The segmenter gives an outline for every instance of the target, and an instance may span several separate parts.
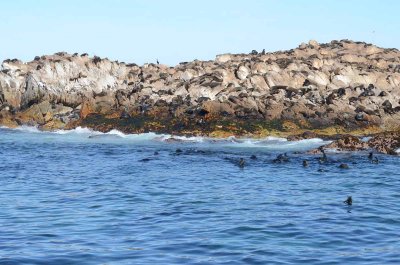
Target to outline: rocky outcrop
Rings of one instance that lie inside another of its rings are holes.
[[[31,62],[24,63],[16,59],[4,61],[1,66],[0,79],[0,123],[9,126],[21,124],[37,125],[44,129],[67,128],[82,125],[105,131],[115,128],[128,132],[156,131],[183,134],[205,134],[214,136],[230,134],[247,135],[283,134],[288,135],[298,134],[312,130],[320,134],[330,134],[352,132],[374,132],[399,130],[400,124],[400,52],[395,49],[385,49],[366,43],[343,40],[322,44],[312,41],[292,50],[269,53],[233,54],[218,55],[214,61],[196,61],[182,63],[174,67],[158,64],[146,64],[141,66],[80,54],[57,53],[53,55],[37,57]]]
[[[368,145],[373,149],[381,153],[395,155],[396,155],[400,154],[396,151],[400,149],[400,133],[399,131],[397,132],[387,132],[377,135],[368,141]]]
[[[337,140],[325,146],[325,148],[330,149],[335,149],[339,151],[354,151],[365,150],[369,148],[369,146],[367,142],[365,142],[361,141],[358,137],[350,135],[346,135],[341,137]]]
[[[330,149],[338,151],[373,151],[385,154],[395,155],[399,155],[400,143],[400,130],[395,132],[385,132],[372,135],[368,141],[363,141],[358,137],[350,135],[339,135],[335,136],[336,140],[322,147],[308,151],[308,153],[313,154],[322,154],[321,149]]]

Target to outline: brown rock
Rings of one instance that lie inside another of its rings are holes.
[[[341,151],[354,151],[365,150],[369,147],[367,143],[362,141],[357,137],[349,135],[344,135],[339,139],[325,146],[324,147],[324,148],[331,149],[335,149]]]
[[[309,131],[303,132],[305,133],[289,136],[288,139],[290,141],[297,141],[307,139],[319,138],[319,135],[314,132]]]
[[[303,128],[318,129],[340,127],[345,131],[356,130],[361,131],[368,126],[374,126],[382,131],[400,128],[400,51],[393,49],[383,49],[366,43],[341,40],[323,44],[313,41],[291,50],[266,53],[220,55],[213,61],[200,61],[184,62],[172,67],[148,63],[142,66],[111,61],[105,58],[71,55],[65,52],[40,57],[36,60],[25,63],[18,60],[4,60],[0,73],[0,110],[10,106],[11,119],[34,125],[42,125],[58,119],[65,123],[76,121],[79,117],[73,117],[79,111],[82,120],[92,113],[101,114],[108,119],[107,130],[119,125],[120,112],[125,110],[140,117],[174,117],[180,120],[190,119],[197,114],[218,120],[229,116],[237,131],[248,131],[238,125],[244,124],[249,128],[269,129],[261,124],[277,121],[278,127],[286,133],[299,134]],[[194,122],[179,126],[181,131],[191,130]],[[282,120],[292,122],[299,127],[288,124],[282,124]],[[144,123],[137,131],[147,129]],[[298,135],[297,139],[308,136]]]
[[[89,103],[91,102],[87,100],[83,102],[81,106],[80,112],[80,116],[83,120],[85,118],[90,114],[95,112],[91,103]]]
[[[379,134],[375,136],[368,141],[368,145],[376,150],[381,153],[395,155],[396,153],[397,155],[396,150],[400,148],[400,131],[396,131],[398,132],[388,132]]]
[[[227,103],[223,103],[216,101],[207,101],[202,103],[202,109],[206,110],[208,113],[213,114],[234,115],[234,111],[231,106],[231,105]]]

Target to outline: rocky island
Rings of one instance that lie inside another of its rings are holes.
[[[71,129],[80,126],[102,131],[117,129],[126,133],[154,132],[181,135],[200,135],[213,137],[240,136],[252,137],[279,136],[287,137],[292,140],[317,137],[339,139],[330,146],[343,150],[374,149],[381,153],[395,154],[400,147],[400,51],[396,49],[386,49],[362,42],[343,40],[322,44],[312,41],[302,44],[295,49],[270,53],[253,51],[249,54],[220,54],[212,61],[201,61],[183,62],[174,67],[152,63],[141,66],[83,54],[71,54],[60,52],[53,55],[36,56],[33,61],[25,63],[17,59],[7,59],[2,62],[0,76],[0,124],[9,127],[24,125],[38,126],[41,130]],[[361,141],[359,136],[370,136],[369,141]]]

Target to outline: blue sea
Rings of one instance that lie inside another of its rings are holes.
[[[280,138],[269,138],[258,140],[229,138],[225,139],[212,139],[196,137],[177,137],[153,134],[125,135],[117,131],[104,134],[80,128],[70,131],[42,132],[28,126],[15,129],[0,128],[0,264],[245,264],[400,264],[400,156],[377,155],[380,164],[371,164],[367,153],[350,153],[328,152],[328,162],[319,163],[319,155],[309,155],[304,152],[327,143],[319,139],[290,142]],[[283,153],[287,153],[288,161],[273,163],[274,158]],[[342,202],[351,195],[354,203],[350,206]],[[348,163],[349,169],[338,168],[341,163]],[[244,168],[239,166],[240,157],[245,160]],[[309,167],[301,166],[304,159],[309,161]]]

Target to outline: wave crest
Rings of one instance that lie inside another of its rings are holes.
[[[21,126],[13,129],[7,128],[5,129],[19,131],[19,132],[51,135],[68,136],[74,136],[74,139],[78,138],[85,139],[106,139],[110,141],[118,140],[136,142],[144,142],[148,141],[159,142],[169,144],[183,143],[190,144],[218,145],[220,146],[240,148],[262,148],[278,150],[300,150],[304,149],[305,150],[319,147],[330,142],[317,138],[300,140],[298,141],[289,141],[285,138],[275,137],[269,136],[261,139],[247,138],[240,138],[233,136],[225,138],[215,138],[195,136],[179,136],[167,134],[157,134],[152,132],[137,134],[126,134],[118,130],[114,129],[106,133],[97,131],[83,127],[76,127],[75,129],[67,130],[43,131],[39,130],[37,127],[27,126]]]

